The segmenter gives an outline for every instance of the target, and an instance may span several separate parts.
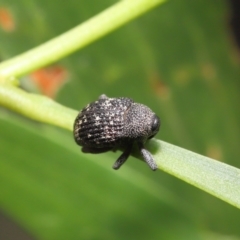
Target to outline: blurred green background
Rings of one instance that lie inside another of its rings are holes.
[[[240,214],[239,210],[161,171],[153,172],[143,163],[132,158],[118,171],[112,170],[111,166],[120,154],[111,152],[97,155],[82,154],[79,147],[75,144],[71,133],[60,129],[31,121],[0,107],[0,208],[3,213],[23,228],[35,239],[205,239],[240,239]],[[157,8],[80,51],[51,66],[52,69],[60,69],[63,73],[65,84],[53,84],[58,92],[52,95],[58,102],[75,109],[80,109],[103,93],[111,97],[126,96],[149,106],[160,116],[162,123],[158,138],[176,145],[222,161],[239,168],[240,144],[240,98],[239,91],[240,63],[238,50],[229,27],[230,7],[228,1],[202,0],[172,0]],[[70,0],[66,1],[54,0],[0,0],[0,12],[7,9],[8,17],[1,18],[0,39],[0,58],[4,60],[34,47],[58,35],[97,14],[118,1],[110,0]],[[38,87],[36,79],[49,79],[38,73],[37,77],[32,75],[22,77],[21,86],[29,91],[46,92],[46,86]]]

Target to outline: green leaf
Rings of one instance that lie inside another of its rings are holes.
[[[195,221],[191,221],[191,214],[187,214],[182,210],[187,209],[173,192],[158,184],[151,178],[152,172],[147,169],[146,175],[125,165],[120,171],[112,170],[113,159],[117,154],[103,154],[99,155],[82,154],[77,146],[73,144],[73,139],[67,134],[39,125],[36,129],[32,123],[26,124],[19,118],[11,120],[6,116],[0,120],[1,135],[0,142],[1,159],[0,164],[0,173],[1,191],[0,204],[8,213],[20,222],[35,236],[42,239],[75,239],[79,238],[84,239],[96,237],[110,239],[114,238],[121,239],[127,236],[137,237],[143,239],[149,236],[155,237],[159,222],[162,228],[161,235],[165,238],[173,238],[177,233],[182,240],[188,235],[198,238],[199,233]],[[169,223],[173,224],[173,231],[169,232],[167,227]],[[143,220],[148,216],[152,216],[147,223]],[[189,230],[182,233],[181,227]],[[143,232],[138,230],[139,226],[143,227]],[[154,218],[159,220],[154,223]]]
[[[220,198],[237,207],[240,208],[240,170],[206,157],[194,153],[167,143],[155,140],[156,141],[150,141],[150,147],[157,162],[160,168],[173,175]],[[62,106],[45,97],[35,95],[26,93],[23,91],[7,85],[3,85],[0,90],[0,103],[9,108],[14,107],[13,110],[17,111],[31,118],[48,123],[66,128],[67,129],[72,130],[75,117],[78,113]],[[16,101],[19,104],[15,104]]]
[[[229,14],[229,7],[225,1],[216,2],[207,0],[195,1],[181,1],[173,0],[129,24],[67,58],[56,63],[68,71],[68,81],[58,94],[57,101],[71,109],[80,109],[103,93],[112,96],[126,96],[149,106],[161,117],[162,125],[158,138],[184,148],[217,159],[221,162],[199,160],[195,158],[175,156],[181,149],[176,152],[166,144],[153,141],[147,147],[156,155],[160,168],[201,187],[200,183],[204,182],[204,190],[217,195],[221,198],[236,205],[232,197],[238,198],[237,182],[230,184],[238,170],[220,162],[239,168],[240,116],[239,101],[239,63],[236,56],[236,51],[227,28],[226,18]],[[231,237],[240,240],[239,219],[239,210],[160,171],[152,173],[147,167],[132,158],[117,172],[112,170],[111,166],[120,153],[111,153],[96,155],[83,155],[73,141],[71,134],[34,123],[1,109],[0,136],[0,207],[35,236],[42,239],[87,239],[91,238],[116,239],[207,239]],[[1,46],[0,53],[1,59],[6,59],[31,49],[68,30],[112,5],[116,1],[80,1],[70,0],[57,5],[55,1],[25,1],[1,0],[1,6],[9,9],[13,15],[16,25],[14,32],[0,31]],[[21,81],[21,86],[28,90],[31,89],[31,76],[25,76]],[[62,119],[63,125],[67,124],[70,130],[71,120]],[[170,153],[166,159],[162,155],[166,149]],[[215,176],[224,176],[218,184]],[[195,178],[200,182],[194,183],[191,179]],[[61,122],[56,114],[55,120]],[[37,114],[37,106],[33,113]]]

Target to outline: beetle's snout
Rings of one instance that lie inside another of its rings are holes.
[[[155,113],[152,118],[151,125],[151,135],[147,138],[149,139],[153,138],[158,132],[160,127],[160,119]]]

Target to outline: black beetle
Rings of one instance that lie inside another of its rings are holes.
[[[133,144],[136,142],[143,158],[152,170],[157,170],[157,165],[149,152],[144,147],[144,143],[149,139],[155,136],[159,130],[160,126],[160,118],[146,106],[142,104],[136,103],[131,99],[122,97],[118,98],[109,98],[104,94],[99,97],[98,100],[89,104],[81,110],[76,119],[74,125],[74,139],[78,145],[82,146],[82,151],[86,153],[100,153],[119,148],[124,148],[125,150],[117,160],[113,166],[114,169],[119,169],[129,156],[131,152]]]

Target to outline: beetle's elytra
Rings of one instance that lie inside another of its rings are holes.
[[[137,143],[142,156],[145,161],[153,171],[157,169],[157,165],[149,152],[144,147],[144,143],[149,139],[155,136],[159,130],[160,126],[160,118],[146,106],[142,104],[136,103],[131,99],[122,97],[120,98],[109,98],[105,95],[101,95],[98,100],[89,104],[81,110],[76,119],[74,125],[74,139],[78,145],[82,146],[82,151],[90,153],[100,153],[115,149],[119,147],[126,149],[117,160],[113,166],[114,169],[119,169],[129,156],[131,152],[133,144]]]

